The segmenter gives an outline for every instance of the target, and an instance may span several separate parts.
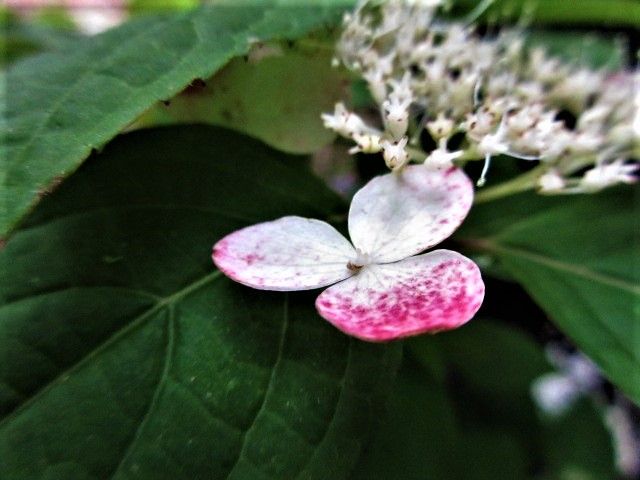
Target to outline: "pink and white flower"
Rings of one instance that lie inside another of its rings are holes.
[[[394,173],[374,178],[354,196],[349,212],[348,229],[353,245],[331,225],[319,220],[290,216],[244,228],[228,235],[214,245],[212,258],[215,264],[225,275],[238,282],[257,289],[283,291],[305,290],[329,286],[315,301],[319,314],[343,332],[364,340],[380,342],[425,333],[433,333],[458,327],[470,320],[481,305],[484,295],[484,286],[478,267],[469,259],[451,250],[437,250],[420,255],[415,255],[449,237],[467,215],[473,200],[473,186],[464,172],[456,168],[440,171],[430,170],[420,165],[413,165]]]

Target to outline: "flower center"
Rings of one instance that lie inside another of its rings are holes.
[[[351,271],[355,273],[359,271],[363,267],[372,263],[370,255],[366,253],[363,253],[360,249],[356,249],[356,255],[355,259],[348,261],[347,268]]]

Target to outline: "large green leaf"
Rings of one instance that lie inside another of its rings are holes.
[[[3,112],[0,128],[4,133],[0,154],[0,234],[7,233],[38,198],[38,192],[46,188],[58,177],[70,174],[92,150],[101,146],[157,101],[171,98],[196,78],[208,78],[234,56],[246,53],[257,40],[273,38],[296,38],[314,29],[335,24],[340,18],[339,0],[316,1],[310,6],[295,6],[295,1],[273,0],[256,2],[259,6],[218,5],[203,7],[193,11],[165,16],[151,16],[137,19],[104,34],[94,37],[60,53],[41,55],[16,65],[3,77],[0,102]]]
[[[16,16],[12,12],[3,10],[0,5],[0,18],[3,23],[3,33],[0,37],[0,64],[4,69],[9,64],[29,55],[46,51],[51,51],[63,48],[73,42],[81,41],[83,37],[72,29],[55,27],[50,25],[32,21],[28,22]]]
[[[344,70],[329,67],[333,53],[331,43],[320,43],[316,46],[300,48],[279,43],[265,45],[255,50],[255,54],[265,58],[248,57],[234,59],[211,79],[187,89],[169,102],[161,102],[142,116],[134,126],[183,123],[208,123],[232,128],[251,135],[283,151],[294,153],[312,153],[334,140],[335,134],[324,127],[320,117],[321,112],[333,111],[335,102],[345,97],[347,81]]]
[[[443,382],[437,380],[411,358],[407,357],[398,373],[388,407],[388,412],[378,429],[372,442],[365,451],[352,475],[351,480],[443,480],[460,478],[452,472],[458,469],[459,461],[454,453],[459,445],[459,429],[452,399]]]
[[[585,398],[562,418],[550,418],[542,422],[530,395],[531,382],[550,370],[541,346],[523,332],[501,323],[480,317],[461,329],[432,336],[420,336],[405,343],[403,363],[394,384],[387,414],[354,471],[352,480],[405,480],[508,479],[512,480],[578,478],[587,480],[615,478],[611,440],[597,409]]]
[[[468,245],[491,255],[518,280],[563,331],[602,368],[605,374],[634,400],[640,404],[640,256],[638,250],[640,243],[640,226],[633,188],[625,187],[590,196],[547,198],[528,193],[476,206],[457,237]]]
[[[215,478],[251,479],[342,478],[357,459],[394,368],[399,346],[372,345],[348,338],[320,318],[313,307],[314,294],[258,292],[231,282],[214,269],[210,259],[211,245],[223,235],[241,226],[287,214],[324,217],[345,209],[341,201],[308,173],[300,158],[284,156],[237,134],[202,126],[139,131],[117,139],[41,203],[0,252],[0,478],[12,480],[110,478],[174,479]]]

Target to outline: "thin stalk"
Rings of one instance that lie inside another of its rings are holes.
[[[537,180],[547,167],[546,165],[539,165],[530,171],[510,180],[488,188],[482,189],[476,193],[474,203],[483,203],[525,191],[534,188]]]

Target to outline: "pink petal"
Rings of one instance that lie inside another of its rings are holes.
[[[413,255],[439,243],[453,233],[467,215],[473,200],[473,185],[464,172],[457,168],[440,171],[429,169],[422,165],[407,166],[401,173],[392,173],[376,177],[355,194],[349,211],[349,230],[351,239],[354,245],[363,252],[371,255],[375,263],[385,263],[397,261]]]
[[[470,320],[481,305],[484,295],[484,286],[478,267],[469,259],[455,252],[447,250],[437,250],[426,254],[409,258],[396,263],[366,266],[356,275],[325,290],[316,300],[316,307],[321,315],[343,332],[367,341],[381,342],[424,333],[433,333],[458,327]]]
[[[257,224],[229,234],[214,245],[212,258],[217,267],[226,275],[237,282],[259,289],[284,291],[312,289],[329,285],[353,275],[346,264],[355,257],[354,248],[340,233],[327,223],[318,220],[289,216],[274,221]]]

